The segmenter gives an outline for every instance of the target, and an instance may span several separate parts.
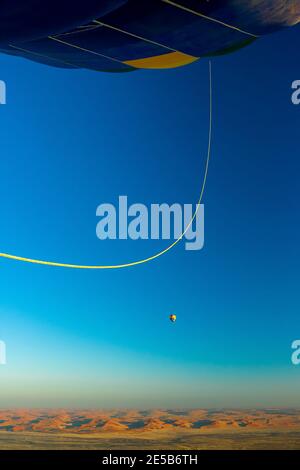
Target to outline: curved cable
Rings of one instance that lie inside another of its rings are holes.
[[[11,260],[34,264],[65,268],[76,269],[119,269],[131,267],[147,263],[156,259],[162,256],[174,248],[183,238],[193,223],[196,217],[200,207],[205,189],[206,185],[211,154],[212,138],[213,104],[212,75],[212,69],[211,62],[209,62],[209,122],[208,145],[206,162],[204,175],[200,194],[196,209],[190,221],[181,235],[170,245],[161,251],[149,257],[139,260],[123,264],[111,265],[87,265],[73,264],[35,259],[28,258],[5,253],[0,253],[0,257]]]

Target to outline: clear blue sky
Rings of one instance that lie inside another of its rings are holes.
[[[206,239],[204,251],[186,252],[182,245],[154,263],[122,271],[76,271],[26,265],[4,260],[0,261],[0,338],[6,342],[8,364],[0,369],[0,406],[144,406],[296,406],[299,402],[300,370],[290,364],[291,342],[300,336],[299,268],[300,264],[299,173],[299,148],[300,108],[291,104],[291,82],[300,78],[299,55],[299,27],[258,41],[247,49],[213,60],[214,92],[213,152],[205,198],[206,212]],[[165,247],[165,241],[101,241],[96,238],[96,207],[103,202],[116,202],[119,195],[128,195],[130,202],[154,203],[165,202],[191,203],[197,200],[203,172],[207,143],[208,111],[208,63],[204,60],[182,69],[163,71],[143,71],[121,75],[61,70],[2,55],[0,59],[0,78],[8,84],[7,106],[0,106],[1,169],[0,174],[0,251],[80,263],[118,263],[146,256]],[[168,319],[169,313],[177,313],[178,321],[174,326]]]

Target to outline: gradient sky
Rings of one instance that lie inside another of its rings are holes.
[[[300,108],[291,104],[291,82],[300,78],[299,49],[300,29],[295,28],[258,41],[247,49],[213,60],[214,98],[213,151],[204,201],[206,206],[205,248],[198,252],[186,252],[183,245],[150,264],[119,271],[79,271],[28,265],[0,260],[0,339],[7,343],[7,366],[0,366],[0,407],[17,406],[139,407],[295,406],[299,404],[300,368],[291,365],[291,342],[300,337],[299,311],[300,229],[299,204],[299,150]],[[162,71],[143,71],[127,74],[105,74],[82,70],[60,70],[0,55],[0,79],[7,83],[7,105],[0,107],[1,168],[0,175],[0,251],[35,257],[79,263],[104,264],[122,263],[150,255],[166,246],[166,241],[101,241],[96,238],[96,207],[103,202],[116,203],[119,195],[128,195],[130,203],[195,203],[198,197],[206,155],[208,123],[208,62],[202,61],[181,69]],[[174,326],[168,319],[169,313],[177,313],[178,321]]]

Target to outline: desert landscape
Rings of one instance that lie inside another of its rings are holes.
[[[192,449],[196,450],[215,449],[300,449],[300,410],[294,409],[234,410],[171,409],[149,410],[80,410],[13,409],[9,410],[0,410],[0,449],[158,449]]]

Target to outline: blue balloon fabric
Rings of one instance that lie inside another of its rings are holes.
[[[67,0],[25,0],[4,0],[0,6],[0,52],[15,55],[48,65],[67,68],[85,68],[97,71],[124,72],[140,69],[159,69],[183,66],[204,57],[230,53],[251,43],[262,36],[296,24],[300,21],[300,2],[296,0],[249,0],[245,2],[238,0],[88,0],[82,2],[71,2]]]

